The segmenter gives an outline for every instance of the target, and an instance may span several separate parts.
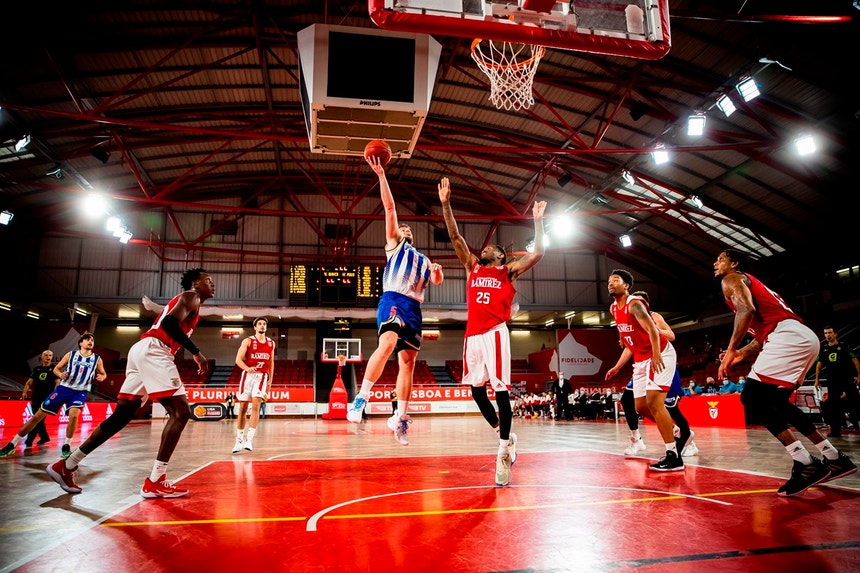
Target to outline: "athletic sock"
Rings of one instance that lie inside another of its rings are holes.
[[[65,461],[65,467],[70,470],[73,469],[79,465],[87,455],[87,454],[81,451],[80,448],[76,448]]]
[[[359,393],[360,396],[366,400],[369,400],[371,391],[376,381],[371,381],[367,378],[363,379]]]
[[[838,459],[839,455],[839,451],[834,447],[832,445],[829,440],[825,439],[821,442],[815,444],[823,456],[823,457],[827,459],[832,460]]]
[[[812,459],[808,451],[803,446],[801,442],[798,440],[785,447],[787,451],[795,461],[802,463],[804,465],[808,465],[812,463]]]
[[[166,475],[166,470],[169,462],[163,462],[156,460],[154,463],[149,479],[153,482],[160,481],[161,477]]]

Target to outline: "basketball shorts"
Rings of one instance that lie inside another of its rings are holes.
[[[174,362],[174,356],[169,347],[154,337],[147,337],[138,341],[130,348],[127,359],[126,378],[118,394],[118,398],[130,400],[142,399],[147,395],[154,401],[165,397],[186,395],[186,391]]]
[[[263,398],[266,392],[268,377],[268,373],[258,372],[243,372],[240,379],[239,388],[236,394],[236,399],[241,402],[247,402],[255,398]]]
[[[420,350],[422,335],[422,317],[421,306],[419,302],[402,294],[391,291],[385,291],[381,297],[377,312],[378,335],[391,331],[396,332],[398,336],[397,351],[408,349],[416,351]]]
[[[680,375],[676,369],[673,378],[665,400],[665,407],[675,407],[684,395],[684,391],[682,385]]]
[[[762,382],[792,389],[801,382],[816,360],[820,347],[819,339],[813,331],[795,319],[788,319],[780,322],[774,331],[769,334],[748,375]]]
[[[651,359],[649,359],[634,363],[633,374],[633,381],[634,385],[633,389],[635,398],[640,398],[645,396],[647,391],[659,391],[668,392],[676,372],[677,356],[673,346],[670,342],[661,353],[664,365],[664,369],[659,373],[654,372],[651,366]]]
[[[86,400],[88,392],[84,390],[79,390],[70,388],[61,384],[57,386],[53,392],[42,402],[40,409],[47,414],[57,415],[64,404],[66,406],[67,411],[72,408],[82,408]]]
[[[511,376],[511,361],[510,338],[506,324],[502,323],[487,332],[467,337],[464,342],[462,385],[481,386],[489,381],[494,391],[499,392],[509,391]]]

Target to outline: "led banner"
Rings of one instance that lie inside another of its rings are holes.
[[[13,428],[19,428],[32,418],[33,412],[30,400],[2,400],[0,404],[0,427]],[[79,424],[99,424],[112,414],[117,404],[110,402],[86,402],[81,413]],[[46,427],[51,428],[68,423],[68,416],[63,406],[58,416],[48,415],[45,419]]]

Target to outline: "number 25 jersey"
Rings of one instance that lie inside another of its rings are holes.
[[[510,322],[512,302],[516,294],[516,290],[510,278],[508,269],[506,265],[495,267],[485,267],[476,262],[467,278],[466,290],[467,306],[467,320],[465,336],[470,336],[484,333],[500,324]]]

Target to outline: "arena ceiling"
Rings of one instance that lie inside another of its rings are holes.
[[[711,264],[717,252],[728,245],[750,252],[774,274],[807,273],[813,283],[840,267],[857,265],[854,167],[858,165],[860,106],[854,87],[860,12],[847,0],[814,5],[805,1],[670,1],[671,47],[666,56],[652,61],[548,48],[534,80],[535,103],[528,111],[498,111],[488,100],[489,84],[470,57],[468,37],[436,36],[443,49],[428,116],[411,159],[393,160],[388,170],[402,219],[427,222],[443,230],[436,185],[442,176],[451,178],[459,220],[488,223],[487,243],[499,225],[530,225],[529,208],[535,198],[548,200],[550,232],[568,214],[578,230],[574,242],[552,244],[551,249],[601,254],[677,288],[679,293],[714,291]],[[3,18],[0,98],[0,209],[14,213],[13,224],[2,230],[10,272],[21,266],[12,247],[21,236],[92,236],[79,222],[74,202],[96,189],[130,212],[153,213],[172,222],[173,237],[137,229],[132,240],[174,259],[208,249],[207,236],[234,227],[250,214],[290,219],[323,247],[317,255],[221,248],[218,256],[240,260],[250,254],[296,262],[352,261],[368,222],[381,219],[374,175],[358,157],[311,154],[300,98],[296,33],[314,23],[371,28],[367,1],[271,0],[190,2],[178,0],[97,2],[88,4],[30,2]],[[210,211],[214,228],[189,236],[177,213]],[[744,103],[733,90],[742,77],[753,76],[762,96]],[[686,134],[687,117],[697,112],[707,116],[706,132],[698,138]],[[800,158],[793,141],[805,133],[816,137],[817,153]],[[731,92],[738,109],[728,118],[714,105],[719,96]],[[351,228],[346,244],[325,234],[328,222]],[[655,166],[650,153],[662,143],[671,153],[670,163]],[[328,198],[329,208],[319,213],[306,208],[309,196]],[[367,54],[367,66],[386,66],[385,54]],[[627,233],[634,243],[625,249],[618,240]],[[15,146],[26,135],[29,145]]]

